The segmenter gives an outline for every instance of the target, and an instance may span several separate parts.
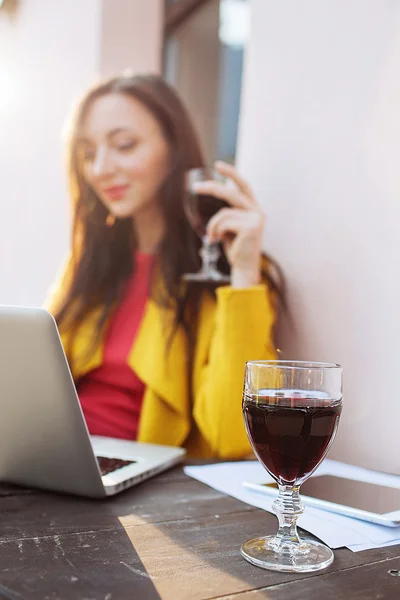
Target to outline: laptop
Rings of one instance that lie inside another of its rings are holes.
[[[95,436],[89,434],[54,318],[45,309],[11,306],[0,306],[0,481],[31,487],[94,498],[102,498],[115,494],[173,466],[182,461],[186,451],[181,448]]]

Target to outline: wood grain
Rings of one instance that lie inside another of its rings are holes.
[[[400,600],[400,578],[391,576],[388,570],[399,568],[400,564],[400,558],[395,559],[385,559],[372,564],[345,568],[341,571],[327,573],[301,580],[252,591],[226,596],[220,596],[218,600],[266,600],[296,600],[304,598],[323,598],[323,600],[336,600],[340,598],[351,600]]]
[[[0,598],[36,600],[71,600],[76,598],[90,600],[144,599],[180,600],[237,599],[256,600],[263,598],[291,600],[295,598],[343,598],[347,600],[400,599],[400,578],[388,575],[388,569],[400,568],[400,546],[355,553],[342,549],[335,552],[335,561],[329,569],[318,574],[305,575],[275,573],[254,567],[241,558],[239,551],[241,542],[257,535],[272,533],[276,530],[276,520],[274,516],[235,500],[185,476],[179,467],[109,500],[96,501],[26,490],[10,489],[8,494],[0,495]]]

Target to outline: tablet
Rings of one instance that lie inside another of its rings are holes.
[[[302,502],[307,505],[382,525],[394,527],[400,526],[400,488],[386,486],[363,482],[331,475],[317,475],[306,480],[299,489]],[[254,491],[270,495],[277,495],[277,483],[263,484],[244,482],[245,487]]]

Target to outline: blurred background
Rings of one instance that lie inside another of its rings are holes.
[[[286,274],[294,328],[282,323],[280,344],[285,358],[339,361],[345,368],[345,408],[338,435],[330,456],[369,467],[400,474],[400,405],[398,373],[400,357],[400,83],[400,2],[384,0],[105,0],[0,0],[0,303],[40,305],[69,247],[69,211],[63,164],[62,128],[73,102],[94,80],[128,69],[134,72],[160,72],[179,90],[196,122],[209,162],[218,157],[235,163],[253,187],[268,216],[264,247],[280,262]]]

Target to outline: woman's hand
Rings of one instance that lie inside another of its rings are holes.
[[[210,220],[207,227],[207,234],[212,242],[222,241],[231,269],[231,286],[237,288],[245,288],[259,283],[262,246],[262,238],[265,220],[265,215],[254,197],[251,189],[245,180],[241,177],[232,165],[219,161],[214,164],[217,171],[234,182],[235,186],[215,181],[197,182],[195,188],[197,194],[209,194],[227,202],[229,206],[218,211]]]

